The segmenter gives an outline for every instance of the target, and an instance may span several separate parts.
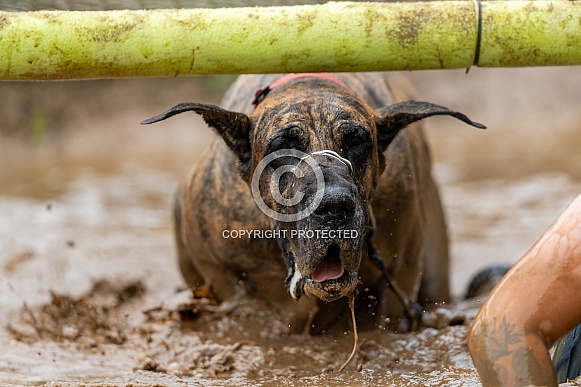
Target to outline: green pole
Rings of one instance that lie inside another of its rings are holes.
[[[347,2],[285,7],[128,11],[48,11],[13,13],[0,12],[0,79],[9,80],[30,79],[71,79],[150,76],[167,76],[244,73],[339,71],[409,70],[449,68],[467,68],[473,64],[477,50],[479,15],[482,23],[478,66],[581,65],[581,4],[569,0],[501,1],[484,1],[479,12],[477,1],[448,1],[385,3],[351,3]]]
[[[538,1],[482,1],[482,46],[480,55],[479,66],[484,67],[513,67],[581,65],[581,1],[574,0]]]

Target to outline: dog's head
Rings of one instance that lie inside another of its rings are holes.
[[[383,153],[398,133],[411,123],[435,115],[450,115],[476,127],[482,127],[462,114],[431,103],[411,101],[399,103],[374,110],[352,95],[337,81],[312,79],[307,82],[296,81],[274,88],[268,95],[264,94],[251,115],[230,111],[211,105],[183,103],[143,123],[153,123],[186,111],[193,111],[201,115],[207,124],[215,129],[238,158],[240,174],[250,187],[258,205],[272,220],[285,261],[289,270],[286,283],[293,298],[297,299],[304,293],[328,301],[351,295],[357,286],[359,268],[366,230],[370,225],[369,203],[374,188],[385,166]]]

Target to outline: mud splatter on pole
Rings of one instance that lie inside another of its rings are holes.
[[[0,79],[65,79],[282,72],[404,70],[451,68],[466,68],[473,65],[477,49],[479,18],[482,23],[478,66],[532,66],[581,64],[581,5],[574,1],[483,1],[480,6],[477,1],[443,1],[400,3],[338,3],[285,7],[128,11],[49,11],[13,13],[0,12]]]
[[[581,1],[560,0],[552,1],[482,1],[482,46],[480,52],[479,67],[515,67],[581,65]]]

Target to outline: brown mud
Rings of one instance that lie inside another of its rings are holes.
[[[180,101],[217,102],[216,86],[203,79],[130,80],[68,83],[0,83],[0,94],[9,106],[0,109],[4,122],[0,150],[0,385],[95,386],[303,385],[340,386],[480,386],[465,344],[465,335],[482,300],[461,301],[470,277],[485,265],[515,262],[581,190],[581,68],[484,70],[406,73],[416,87],[418,97],[459,110],[490,128],[483,132],[438,117],[427,123],[451,235],[453,304],[445,305],[418,332],[400,333],[378,330],[359,333],[359,347],[353,362],[341,374],[337,371],[350,354],[354,339],[351,330],[338,330],[319,336],[291,335],[268,305],[244,296],[218,305],[203,297],[194,298],[185,288],[176,264],[169,211],[172,194],[213,135],[194,115],[179,117],[160,127],[139,127],[138,122]],[[567,385],[581,386],[581,380]]]

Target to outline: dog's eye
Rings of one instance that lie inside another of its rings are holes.
[[[267,146],[266,154],[269,154],[275,151],[285,149],[296,149],[302,151],[305,149],[308,141],[301,135],[301,131],[299,126],[295,124],[289,124],[279,130],[276,134],[272,136]]]
[[[305,152],[308,143],[308,139],[306,140],[301,136],[300,127],[290,125],[280,130],[276,134],[272,136],[266,148],[265,156],[277,151],[281,151],[287,149]],[[282,155],[272,160],[272,166],[275,168],[281,165],[294,165],[298,164],[299,160],[295,155],[290,155],[282,156]]]
[[[356,150],[356,149],[361,147],[365,142],[364,138],[363,138],[362,134],[361,134],[357,132],[355,133],[351,133],[345,137],[344,137],[343,141],[343,145],[346,150]]]
[[[347,144],[346,144],[348,148],[357,148],[362,145],[363,141],[359,136],[352,136],[347,142]]]
[[[341,123],[340,128],[343,136],[342,141],[342,146],[347,152],[350,150],[355,150],[359,148],[365,144],[368,137],[368,135],[365,129],[361,124],[351,121],[345,121]]]
[[[284,137],[282,136],[278,136],[273,138],[272,138],[267,147],[265,155],[267,155],[274,152],[279,150],[288,148],[288,143]]]
[[[347,158],[352,164],[354,169],[364,169],[370,158],[373,143],[368,131],[366,131],[365,127],[361,125],[351,123],[343,127],[343,136],[341,141],[343,157]]]

